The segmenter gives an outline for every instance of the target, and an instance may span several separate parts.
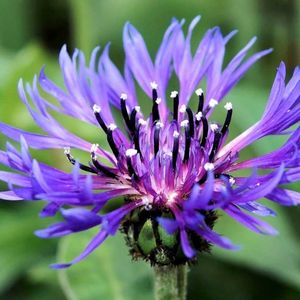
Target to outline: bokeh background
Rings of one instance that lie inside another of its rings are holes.
[[[199,13],[203,18],[195,31],[193,42],[195,47],[204,31],[218,24],[224,33],[239,28],[239,34],[228,44],[226,60],[230,58],[254,35],[259,36],[253,51],[273,47],[274,52],[256,64],[228,97],[235,107],[231,136],[240,133],[259,118],[267,99],[269,89],[280,60],[285,60],[290,75],[294,66],[300,63],[300,0],[224,0],[220,1],[136,0],[0,0],[0,120],[28,130],[36,129],[16,93],[17,80],[21,77],[30,82],[44,64],[47,74],[57,82],[62,83],[58,68],[57,57],[61,46],[66,43],[70,51],[79,47],[88,55],[95,46],[112,42],[111,55],[119,67],[123,65],[122,28],[127,20],[131,21],[143,34],[153,56],[172,17],[185,18],[188,22]],[[152,270],[144,263],[131,262],[121,236],[110,240],[86,260],[66,271],[55,271],[48,268],[49,263],[71,259],[81,251],[93,232],[76,235],[58,240],[41,240],[33,235],[33,230],[45,227],[50,221],[38,219],[39,203],[5,203],[0,204],[0,299],[7,300],[19,299],[70,300],[110,299],[114,300],[141,299],[152,299]],[[277,237],[258,236],[225,217],[221,218],[217,225],[218,231],[231,237],[233,241],[243,246],[241,251],[233,253],[214,248],[212,255],[201,256],[198,265],[192,267],[189,276],[188,299],[232,299],[265,299],[292,300],[300,299],[300,207],[284,208],[273,205],[278,214],[277,218],[268,220],[281,232]],[[50,164],[70,169],[61,152],[42,152],[32,151],[33,155]],[[257,143],[243,155],[248,156],[266,152],[281,144],[283,138],[275,138]],[[79,123],[69,121],[69,126],[90,138],[101,138],[85,131]],[[6,138],[0,135],[0,147],[5,148]],[[4,185],[0,183],[0,188],[5,189]],[[298,191],[300,186],[294,185]]]

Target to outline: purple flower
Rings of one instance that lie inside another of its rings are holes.
[[[298,181],[300,176],[299,151],[300,129],[295,124],[300,120],[300,69],[296,68],[290,80],[285,84],[285,63],[280,63],[265,111],[258,122],[230,142],[226,143],[234,108],[230,102],[225,103],[224,120],[219,124],[209,122],[210,115],[223,99],[252,65],[271,50],[262,51],[244,59],[256,39],[252,39],[224,68],[223,59],[226,45],[236,32],[223,36],[218,28],[208,29],[193,56],[189,47],[193,29],[199,20],[198,16],[191,22],[186,38],[182,30],[183,23],[174,19],[168,27],[153,63],[142,37],[130,23],[125,24],[123,36],[125,55],[124,75],[120,73],[109,57],[109,46],[105,47],[97,62],[98,48],[93,51],[89,63],[86,63],[83,53],[76,50],[71,58],[63,46],[59,60],[66,90],[62,89],[45,76],[44,68],[25,89],[21,79],[18,86],[20,97],[34,120],[44,133],[38,134],[24,131],[2,123],[0,129],[3,134],[20,143],[20,151],[8,142],[6,151],[0,151],[0,164],[10,167],[10,171],[0,171],[0,180],[7,182],[9,190],[0,192],[0,197],[5,200],[44,200],[46,204],[40,215],[45,218],[60,213],[64,220],[35,233],[42,238],[58,237],[99,226],[99,231],[82,253],[70,263],[53,265],[57,268],[67,267],[83,259],[99,246],[108,236],[114,235],[121,227],[134,257],[144,257],[154,263],[184,263],[194,258],[197,252],[205,251],[212,244],[228,249],[237,248],[230,241],[213,230],[217,210],[221,210],[251,230],[264,234],[276,234],[276,230],[255,216],[271,216],[276,213],[258,201],[263,197],[283,205],[296,205],[300,203],[300,194],[279,185]],[[53,117],[52,112],[77,119],[100,128],[100,134],[105,135],[111,151],[107,151],[97,144],[92,144],[66,129]],[[285,135],[288,139],[282,147],[265,155],[244,161],[239,161],[239,153],[250,144],[269,135]],[[32,159],[28,146],[37,149],[64,148],[64,153],[73,167],[71,174]],[[152,109],[149,116],[144,115],[138,104],[136,82],[152,103]],[[73,149],[84,150],[91,161],[84,165],[71,155]],[[124,204],[109,213],[102,207],[120,197],[124,198]],[[170,79],[174,72],[178,79],[178,91],[172,91],[170,97],[166,95]],[[112,113],[111,106],[119,110],[123,125],[122,129],[117,127]],[[236,171],[250,169],[250,177],[240,177]],[[41,95],[40,90],[56,99],[56,103],[50,102]],[[197,109],[193,111],[189,105],[195,101]],[[205,92],[199,87],[205,80]]]

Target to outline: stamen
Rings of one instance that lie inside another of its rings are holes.
[[[76,161],[72,155],[71,154],[70,149],[69,147],[65,147],[64,149],[64,153],[68,159],[71,164],[74,165],[75,165]],[[91,167],[84,165],[80,163],[79,164],[79,168],[82,170],[92,173],[97,174],[97,172],[93,169]]]
[[[195,116],[196,121],[195,122],[197,127],[200,123],[201,119],[203,115],[203,114],[200,110]]]
[[[120,98],[124,100],[127,100],[128,97],[126,93],[121,93]]]
[[[141,156],[141,160],[142,158],[143,160],[142,155],[140,147],[139,135],[140,133],[140,126],[143,126],[141,125],[140,124],[134,134],[133,139],[133,143],[134,141],[135,148],[140,155]],[[143,119],[139,119],[139,121],[141,120]]]
[[[93,107],[94,114],[96,118],[96,119],[103,130],[107,135],[107,127],[100,114],[101,110],[100,106],[96,105],[95,103]]]
[[[180,110],[179,108],[180,113],[185,113],[186,111],[186,105],[182,104],[184,105],[181,105]]]
[[[217,151],[219,144],[222,134],[219,130],[215,130],[214,132],[215,136],[214,134],[214,139],[212,148],[211,152],[209,156],[209,161],[211,162],[213,159]]]
[[[202,139],[200,145],[201,147],[205,147],[207,139],[208,133],[208,123],[207,119],[203,116],[201,117],[202,125]]]
[[[96,152],[98,148],[99,145],[97,144],[93,144],[91,148],[91,155],[92,161],[97,170],[98,170],[105,175],[112,178],[117,178],[117,175],[107,169],[105,166],[101,165],[97,159]]]
[[[209,111],[209,110],[213,108],[217,105],[218,105],[218,101],[212,98],[209,102],[208,105],[205,109],[203,114],[206,115]]]
[[[235,181],[234,177],[230,177],[229,182],[231,185],[231,186],[235,184],[236,180]]]
[[[185,131],[185,148],[183,162],[185,163],[187,162],[189,158],[189,154],[191,142],[191,136],[189,122],[188,120],[185,120],[181,122],[181,126],[184,127]]]
[[[179,133],[178,131],[174,131],[173,135],[174,139],[173,145],[172,158],[172,166],[174,172],[176,168],[176,164],[179,150]]]
[[[153,123],[159,121],[160,117],[158,108],[158,104],[159,104],[161,100],[158,100],[157,87],[158,86],[155,82],[151,82],[152,92],[153,105],[152,108],[152,117]]]
[[[110,124],[108,127],[107,138],[107,140],[115,157],[116,157],[117,160],[119,156],[119,151],[114,141],[113,136],[113,131],[118,127],[114,124]]]
[[[153,90],[157,90],[158,86],[158,84],[154,81],[150,83],[150,85],[152,89]]]
[[[95,155],[95,153],[97,150],[99,146],[99,144],[92,144],[90,152],[91,152],[91,154]]]
[[[233,103],[229,102],[224,106],[227,111],[227,113],[225,121],[223,126],[221,130],[222,135],[224,135],[228,129],[229,126],[231,121],[232,115],[232,104]]]
[[[195,91],[196,95],[200,98],[199,99],[198,105],[197,112],[198,113],[203,111],[204,99],[204,94],[202,89],[200,88]]]
[[[219,126],[217,124],[213,123],[211,124],[210,125],[210,129],[214,132],[218,130],[219,128]]]
[[[145,119],[140,118],[138,121],[138,124],[142,126],[146,126],[147,125],[147,121],[143,120]]]
[[[160,122],[158,122],[155,124],[154,135],[154,155],[156,156],[159,150],[159,138],[160,130],[163,126],[164,125]]]
[[[140,106],[135,106],[130,115],[130,129],[132,133],[134,133],[136,125],[136,116],[139,111],[140,113]]]
[[[234,185],[236,181],[234,177],[230,175],[223,173],[219,174],[215,174],[214,176],[216,179],[224,177],[225,178],[230,182],[228,183],[232,186]]]
[[[132,148],[128,149],[127,148],[125,155],[127,156],[125,157],[130,157],[130,158],[136,155],[137,154],[137,150]]]
[[[65,155],[70,154],[70,147],[64,147],[64,153]]]
[[[179,99],[178,92],[176,91],[172,91],[170,96],[173,100],[173,119],[176,121],[178,121],[178,113]]]
[[[120,97],[120,100],[121,112],[126,125],[129,130],[131,129],[131,125],[130,120],[126,106],[127,95],[128,94],[122,93]]]
[[[135,180],[138,180],[139,178],[135,171],[133,167],[131,158],[137,154],[137,150],[135,149],[127,149],[126,152],[126,157],[128,172],[131,178],[133,176]]]
[[[109,130],[114,131],[116,128],[117,130],[117,128],[116,124],[112,123],[108,126],[108,128]]]
[[[206,171],[210,171],[214,170],[214,164],[212,163],[205,163],[204,168]]]
[[[209,102],[209,107],[212,108],[214,108],[217,104],[218,106],[218,101],[214,99],[211,99]]]
[[[170,96],[173,100],[177,95],[178,97],[178,91],[175,91],[175,90],[171,92]]]
[[[198,182],[199,184],[203,184],[207,179],[207,172],[209,171],[213,171],[214,169],[214,164],[209,162],[204,164],[204,168],[206,172]]]
[[[186,127],[188,126],[189,122],[188,120],[183,120],[180,124],[180,126],[185,128]]]
[[[190,107],[187,107],[186,110],[188,116],[189,124],[189,128],[190,136],[193,137],[194,137],[194,118],[193,113]]]

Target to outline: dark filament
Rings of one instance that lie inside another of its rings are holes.
[[[197,113],[202,112],[203,110],[204,100],[204,96],[203,91],[199,96],[199,100],[198,104]]]
[[[191,144],[191,138],[190,127],[189,125],[185,127],[185,146],[184,157],[183,162],[186,163],[188,161],[189,157],[190,148]]]
[[[208,124],[207,120],[203,115],[201,118],[203,128],[202,126],[202,139],[200,145],[201,147],[205,147],[206,142],[208,133]]]
[[[139,136],[140,128],[141,125],[140,124],[134,134],[133,139],[133,143],[134,141],[135,148],[138,152],[140,155],[142,160],[141,148],[140,150]]]
[[[119,156],[119,151],[114,141],[113,136],[113,129],[112,131],[109,127],[108,129],[107,136],[107,140],[113,153],[117,160]]]
[[[97,174],[97,171],[96,171],[92,168],[88,166],[84,165],[80,163],[79,164],[79,168],[82,170],[92,173]],[[66,155],[71,164],[75,165],[76,161],[72,156],[70,153],[66,153],[65,155]]]
[[[107,134],[107,127],[102,118],[99,112],[95,111],[94,114],[99,124],[105,133]]]
[[[128,172],[130,176],[131,177],[132,177],[136,180],[140,179],[139,178],[134,169],[132,165],[131,157],[129,156],[126,157]]]
[[[92,152],[91,155],[92,161],[97,170],[98,170],[105,175],[112,178],[116,178],[117,177],[116,174],[115,174],[107,169],[106,167],[100,164],[96,157],[95,152]]]
[[[226,132],[230,124],[232,116],[232,109],[228,109],[230,110],[227,110],[227,113],[225,121],[223,126],[221,130],[222,135],[224,135]]]
[[[211,162],[213,159],[217,151],[219,145],[220,139],[222,135],[221,131],[217,130],[214,133],[214,139],[212,148],[211,152],[209,156],[209,161]]]
[[[156,125],[155,124],[154,137],[154,155],[156,156],[159,150],[159,138],[160,130],[160,126]]]
[[[177,93],[173,100],[173,119],[176,121],[178,121],[178,112],[179,102],[179,98],[178,93]]]
[[[153,88],[152,91],[153,106],[152,107],[152,118],[154,124],[156,122],[159,121],[160,117],[158,108],[158,104],[157,102],[158,96],[156,88]]]
[[[136,108],[134,108],[131,113],[130,116],[130,130],[132,134],[135,132],[136,122],[136,118],[137,112],[138,112]]]
[[[126,100],[123,98],[120,99],[121,111],[122,115],[126,125],[129,130],[130,132],[131,130],[131,125],[129,116],[127,111],[126,104]]]
[[[188,116],[189,124],[189,131],[190,137],[194,137],[194,118],[193,113],[190,107],[187,107],[186,110]]]
[[[177,156],[178,158],[179,144],[179,137],[180,136],[176,135],[174,137],[173,147],[172,156],[172,164],[173,170],[174,172],[176,168]]]

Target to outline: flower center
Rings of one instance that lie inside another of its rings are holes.
[[[98,123],[106,135],[108,143],[114,156],[115,168],[110,168],[97,160],[97,145],[93,145],[91,149],[91,162],[89,166],[81,164],[78,165],[82,170],[107,177],[107,180],[117,180],[127,183],[132,186],[140,193],[140,197],[148,207],[171,207],[186,199],[195,183],[203,184],[207,177],[207,171],[214,170],[216,179],[223,175],[229,177],[229,175],[222,173],[224,169],[220,163],[220,159],[216,159],[216,155],[225,141],[232,116],[232,104],[228,102],[225,106],[227,113],[223,125],[208,122],[208,116],[210,112],[219,102],[212,98],[205,107],[204,92],[200,88],[195,92],[198,97],[198,104],[197,109],[194,113],[191,108],[183,104],[179,107],[180,102],[178,91],[173,91],[170,96],[173,100],[173,111],[170,115],[169,120],[161,120],[160,107],[162,100],[158,96],[157,84],[152,81],[152,113],[145,120],[138,105],[130,109],[127,104],[127,95],[123,93],[120,97],[120,108],[128,137],[114,124],[106,124],[101,113],[101,108],[97,105],[93,106],[94,115]],[[69,147],[64,152],[71,163],[75,164],[75,159],[71,156]]]

